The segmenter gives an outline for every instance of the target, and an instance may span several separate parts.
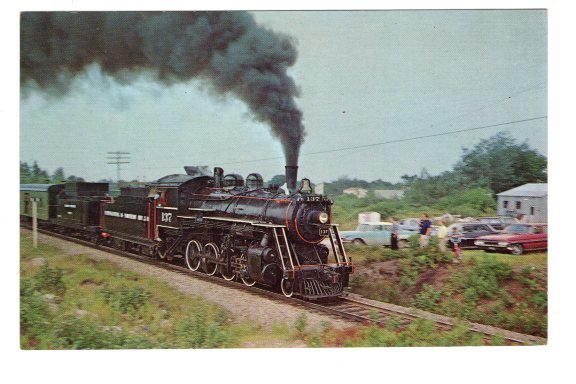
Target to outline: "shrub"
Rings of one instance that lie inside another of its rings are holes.
[[[203,311],[191,317],[186,318],[178,323],[176,327],[176,333],[179,337],[180,342],[179,346],[185,348],[216,348],[229,346],[234,338],[232,332],[223,326],[226,317],[223,313],[213,317],[209,317],[205,311]]]
[[[297,318],[295,322],[295,328],[299,335],[301,336],[305,334],[305,332],[307,325],[307,318],[305,313],[301,313]]]
[[[144,305],[150,296],[150,294],[141,287],[128,287],[124,285],[112,289],[106,288],[102,289],[102,293],[106,302],[121,312],[121,313],[134,312]]]
[[[50,316],[47,304],[34,289],[34,282],[31,280],[26,278],[21,280],[20,293],[20,319],[21,335],[27,334],[29,336],[38,338],[39,337],[46,333],[50,326]]]
[[[63,295],[66,291],[66,287],[62,278],[63,276],[63,271],[58,268],[51,268],[48,264],[44,264],[39,271],[34,277],[35,285],[35,289],[42,292],[48,292],[59,295]]]
[[[512,270],[510,266],[506,264],[492,260],[490,260],[479,263],[468,272],[460,288],[465,289],[473,288],[479,297],[493,298],[499,289],[499,283],[503,281],[510,276]]]
[[[440,290],[436,290],[430,285],[424,283],[422,291],[418,293],[415,297],[412,304],[416,307],[424,310],[433,311],[436,309],[437,305],[440,301],[442,294]]]

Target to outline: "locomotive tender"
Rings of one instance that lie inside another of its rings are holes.
[[[343,293],[353,269],[339,236],[337,224],[332,223],[331,212],[332,201],[321,195],[313,194],[309,179],[302,179],[300,189],[296,189],[297,167],[286,166],[287,192],[275,186],[264,187],[262,177],[256,173],[249,174],[245,180],[237,174],[224,175],[222,168],[214,168],[213,175],[208,174],[205,167],[185,167],[186,174],[168,175],[139,188],[123,188],[120,195],[114,199],[108,196],[108,188],[99,183],[74,183],[66,188],[42,187],[56,196],[54,213],[41,219],[60,230],[73,231],[93,240],[118,249],[167,260],[182,259],[190,269],[212,275],[219,274],[226,280],[240,279],[244,284],[251,286],[257,283],[279,289],[286,297],[297,296],[309,299],[337,297]],[[21,194],[31,193],[31,186],[21,186]],[[22,211],[26,203],[21,202],[21,215],[29,217],[29,211]]]

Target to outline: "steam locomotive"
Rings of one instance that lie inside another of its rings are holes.
[[[211,175],[205,167],[185,167],[186,173],[165,176],[142,187],[121,189],[120,195],[115,198],[109,197],[107,183],[68,183],[64,185],[21,185],[21,215],[30,218],[31,193],[39,200],[40,220],[57,231],[71,232],[113,248],[159,258],[168,261],[182,260],[189,269],[212,275],[220,274],[226,280],[238,279],[250,287],[257,283],[277,289],[287,297],[297,296],[308,299],[330,298],[342,295],[354,268],[341,242],[337,224],[332,223],[331,210],[332,201],[322,195],[314,193],[309,179],[303,178],[297,190],[297,167],[286,166],[287,191],[273,185],[265,187],[261,174],[253,173],[244,178],[237,174],[225,174],[218,166]]]

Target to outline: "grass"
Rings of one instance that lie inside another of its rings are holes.
[[[480,259],[484,259],[493,257],[496,261],[508,264],[512,266],[520,266],[531,265],[546,266],[548,259],[548,253],[535,251],[533,252],[527,252],[522,255],[518,255],[518,256],[507,253],[490,253],[480,250],[463,250],[463,260],[466,261],[475,258]]]
[[[21,240],[21,349],[89,349],[148,348],[216,348],[237,347],[252,339],[264,339],[281,343],[293,337],[285,327],[278,326],[270,330],[263,330],[257,325],[245,323],[233,324],[227,312],[199,297],[185,296],[164,282],[146,278],[132,272],[120,269],[112,263],[96,261],[85,256],[66,256],[59,249],[41,244],[35,250],[29,237],[23,236]]]

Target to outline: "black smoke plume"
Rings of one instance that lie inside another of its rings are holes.
[[[269,124],[282,143],[288,165],[297,165],[299,150],[304,134],[301,111],[297,107],[294,100],[298,90],[292,78],[287,75],[287,68],[295,63],[297,53],[290,38],[258,26],[250,13],[242,12],[27,12],[21,14],[21,87],[37,87],[62,94],[67,91],[73,78],[85,70],[88,65],[99,64],[103,71],[123,83],[132,81],[135,71],[152,70],[157,80],[168,84],[198,78],[206,80],[219,93],[231,93],[246,103],[257,120]]]

